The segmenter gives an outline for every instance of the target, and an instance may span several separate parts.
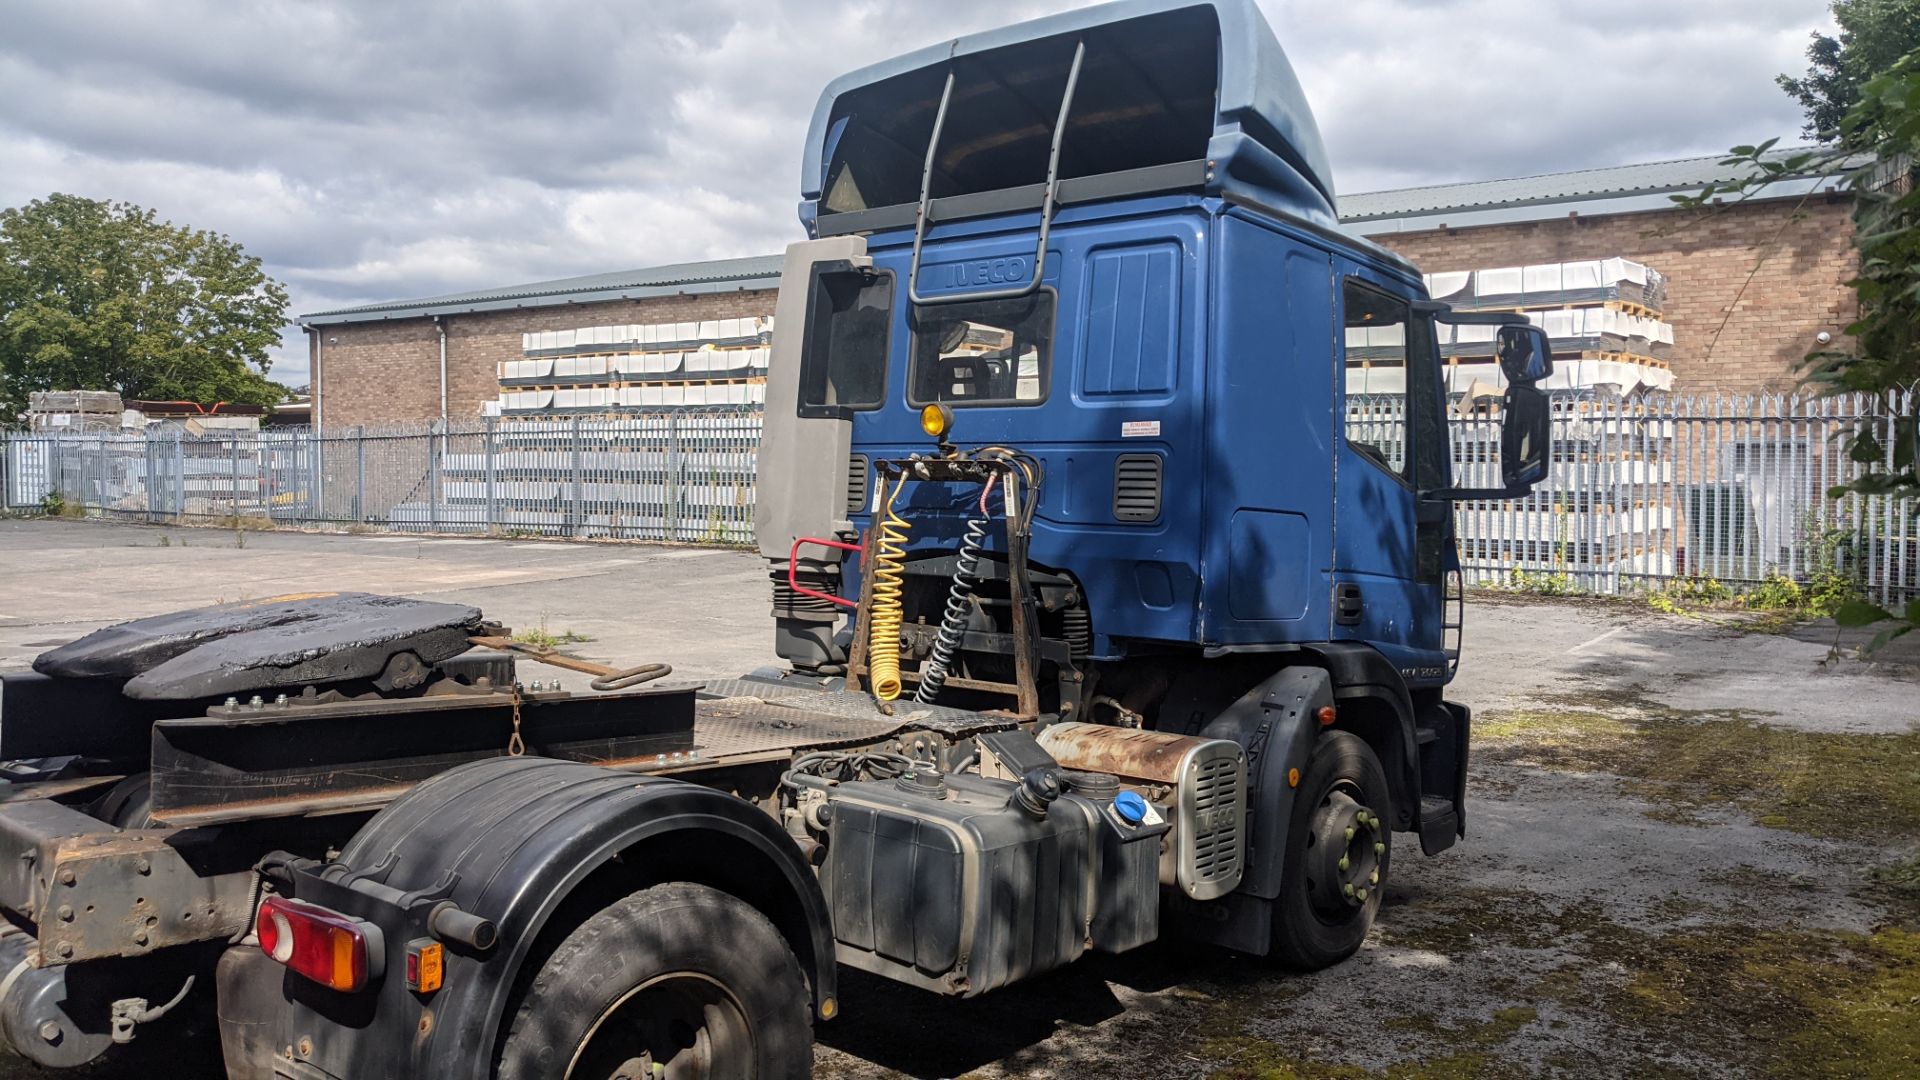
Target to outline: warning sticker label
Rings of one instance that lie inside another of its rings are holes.
[[[1121,428],[1121,438],[1158,437],[1161,433],[1161,422],[1157,420],[1150,421],[1131,421],[1123,422]]]

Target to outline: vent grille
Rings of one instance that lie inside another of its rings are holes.
[[[1113,511],[1115,519],[1125,522],[1153,522],[1160,516],[1162,500],[1162,457],[1151,454],[1120,455],[1116,462]]]
[[[855,454],[850,457],[847,479],[847,513],[858,514],[865,510],[867,498],[867,484],[870,471],[870,460],[864,455]]]
[[[1196,832],[1195,840],[1195,880],[1212,882],[1231,877],[1237,879],[1240,872],[1241,839],[1240,782],[1238,763],[1230,758],[1219,758],[1202,764],[1195,788],[1195,807],[1200,820],[1218,822],[1213,829]]]
[[[1176,842],[1180,850],[1176,879],[1185,892],[1194,899],[1214,899],[1238,887],[1244,872],[1246,793],[1245,767],[1237,745],[1216,740],[1197,751],[1184,770],[1181,798],[1182,810],[1181,833]]]

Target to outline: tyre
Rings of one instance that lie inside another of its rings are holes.
[[[811,1001],[798,964],[774,925],[749,905],[711,887],[672,882],[634,893],[588,919],[558,946],[529,985],[504,1041],[497,1073],[499,1080],[784,1080],[811,1075]]]
[[[1321,970],[1352,956],[1362,944],[1379,909],[1390,866],[1392,809],[1384,770],[1367,742],[1349,732],[1333,731],[1320,735],[1298,788],[1289,826],[1281,893],[1275,904],[1271,959],[1287,967],[1305,971]]]

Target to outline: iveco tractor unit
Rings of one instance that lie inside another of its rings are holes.
[[[1519,315],[1458,315],[1428,300],[1413,266],[1337,228],[1328,160],[1291,68],[1252,0],[1126,0],[940,44],[837,79],[820,98],[804,148],[800,217],[809,238],[788,248],[776,322],[755,513],[780,666],[697,686],[540,654],[597,675],[592,694],[521,682],[509,634],[463,606],[323,593],[187,612],[113,627],[42,655],[34,672],[0,676],[0,758],[13,762],[0,811],[0,1033],[43,1066],[82,1066],[122,1043],[216,1030],[231,1079],[804,1077],[815,1025],[840,1011],[836,973],[846,966],[941,996],[987,994],[1097,952],[1126,952],[1171,934],[1313,970],[1357,950],[1379,909],[1396,851],[1440,852],[1465,834],[1469,710],[1442,695],[1460,655],[1453,502],[1520,496],[1545,476],[1549,460],[1548,339]],[[1498,487],[1456,487],[1438,329],[1480,321],[1502,372],[1501,439],[1460,451],[1498,460]]]

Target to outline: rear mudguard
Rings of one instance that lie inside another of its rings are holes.
[[[605,887],[691,879],[728,889],[759,908],[781,930],[808,977],[817,1015],[830,1014],[835,987],[831,930],[820,888],[798,848],[768,815],[740,798],[685,782],[545,759],[506,757],[441,772],[395,801],[359,832],[338,859],[355,874],[292,872],[291,889],[298,897],[376,922],[386,938],[386,973],[378,987],[340,995],[287,971],[280,983],[286,1002],[274,1027],[283,1056],[290,1050],[310,1075],[349,1079],[490,1077],[495,1051],[519,987],[534,973],[527,963],[551,920],[558,935],[589,913],[565,905],[570,895],[599,897]],[[421,937],[421,923],[393,903],[350,887],[354,875],[382,881],[389,888],[441,897],[496,923],[499,940],[487,951],[447,942],[444,987],[431,995],[406,989],[406,948]]]

